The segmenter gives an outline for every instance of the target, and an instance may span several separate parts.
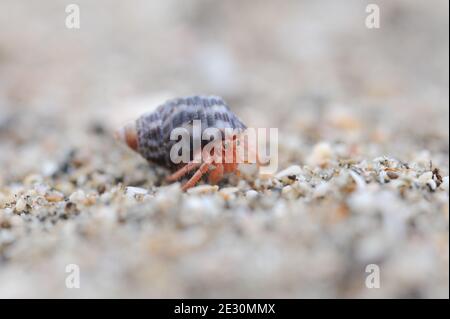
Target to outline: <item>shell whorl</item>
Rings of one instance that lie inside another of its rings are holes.
[[[220,129],[231,128],[242,132],[247,127],[241,122],[237,116],[233,114],[222,98],[214,96],[190,96],[192,97],[179,98],[168,101],[157,108],[154,112],[145,114],[140,117],[136,120],[136,128],[138,144],[138,152],[149,161],[155,163],[171,168],[175,166],[170,160],[170,149],[176,141],[170,140],[171,131],[175,128],[180,127],[184,127],[188,128],[194,120],[200,120],[202,133],[206,128],[213,127]]]

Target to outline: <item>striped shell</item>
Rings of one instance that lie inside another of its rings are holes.
[[[228,128],[232,128],[242,132],[246,127],[235,114],[233,114],[222,98],[214,96],[190,96],[192,97],[179,98],[168,101],[157,108],[154,112],[145,114],[140,117],[136,120],[137,150],[142,156],[150,162],[158,164],[172,169],[176,166],[170,159],[170,151],[172,147],[177,141],[170,140],[171,131],[175,128],[182,127],[187,128],[191,134],[191,147],[192,145],[192,126],[193,120],[201,120],[201,132],[210,127],[221,129]],[[209,141],[202,141],[203,146]]]

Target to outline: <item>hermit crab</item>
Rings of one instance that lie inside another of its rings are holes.
[[[187,182],[181,188],[186,190],[196,185],[203,176],[209,172],[209,183],[216,184],[223,178],[224,174],[234,172],[239,174],[238,165],[240,157],[236,151],[240,142],[239,134],[245,131],[246,127],[243,123],[230,109],[222,98],[214,96],[191,96],[183,98],[172,99],[159,106],[154,112],[144,114],[134,121],[126,125],[116,132],[116,138],[126,143],[130,148],[138,153],[151,163],[165,167],[172,171],[171,175],[167,177],[167,181],[172,182],[176,181],[196,170]],[[179,156],[174,148],[181,140],[173,138],[173,131],[180,128],[187,130],[190,136],[187,142],[189,149],[188,158],[182,162],[173,161],[174,154]],[[206,130],[215,129],[220,132],[220,136],[214,145],[216,147],[208,149],[205,156],[205,147],[212,141],[203,139],[196,149],[194,145],[197,137],[195,131],[195,122],[201,127],[197,134],[205,135]],[[228,135],[223,133],[227,130],[232,130],[234,134]],[[242,162],[248,163],[250,161],[242,159]],[[255,153],[252,147],[250,152]]]

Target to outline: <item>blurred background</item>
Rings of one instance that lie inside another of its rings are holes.
[[[1,0],[0,5],[0,189],[7,193],[31,174],[52,175],[58,163],[75,149],[94,157],[108,168],[122,165],[120,156],[105,158],[116,147],[102,139],[126,121],[154,108],[169,98],[195,94],[221,95],[248,126],[280,128],[280,168],[293,163],[304,165],[310,151],[316,143],[323,141],[345,145],[358,160],[387,155],[403,160],[416,159],[433,162],[448,176],[449,130],[449,37],[448,0],[421,1],[400,0],[392,1],[240,1],[174,0],[156,1],[134,0],[21,1]],[[374,2],[380,6],[380,29],[366,28],[366,5]],[[66,29],[66,5],[76,3],[80,8],[80,29]],[[161,295],[196,296],[181,289],[164,291]],[[242,296],[257,291],[244,287]],[[16,290],[19,296],[27,295],[23,287]],[[275,296],[287,296],[275,289]]]

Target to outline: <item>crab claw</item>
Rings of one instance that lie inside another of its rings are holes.
[[[136,128],[136,124],[133,122],[127,124],[118,130],[116,131],[114,135],[116,139],[124,143],[134,151],[138,151],[138,137]]]

